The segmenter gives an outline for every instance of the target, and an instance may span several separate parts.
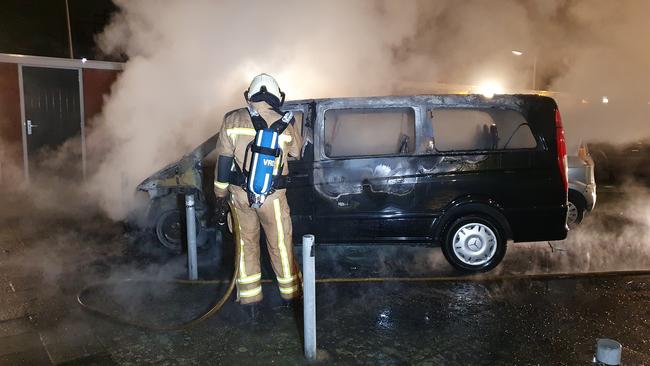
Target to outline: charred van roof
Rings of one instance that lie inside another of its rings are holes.
[[[492,107],[496,107],[500,106],[514,108],[519,107],[534,100],[540,101],[544,100],[548,102],[554,100],[550,97],[533,94],[501,94],[488,98],[480,94],[438,94],[434,95],[391,96],[353,97],[312,99],[288,101],[284,105],[294,105],[310,103],[314,102],[330,106],[339,106],[365,104],[370,106],[377,105],[404,105],[408,104],[421,103],[444,106],[453,106],[457,107],[470,106],[475,107],[479,106]]]

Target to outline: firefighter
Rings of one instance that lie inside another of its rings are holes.
[[[214,192],[218,199],[223,200],[229,195],[228,203],[231,209],[232,227],[235,238],[235,244],[240,246],[240,268],[237,279],[238,301],[247,308],[247,312],[254,320],[257,316],[257,304],[263,299],[261,280],[260,253],[260,223],[264,230],[268,250],[279,288],[280,294],[288,308],[300,297],[300,285],[293,257],[292,224],[284,186],[288,172],[287,155],[299,158],[302,141],[297,129],[293,125],[293,118],[279,136],[279,146],[281,150],[281,158],[277,158],[273,168],[273,184],[274,188],[259,207],[251,202],[249,189],[246,183],[248,168],[244,166],[246,157],[251,160],[251,145],[256,134],[252,118],[257,113],[269,125],[283,117],[280,108],[284,100],[284,95],[274,78],[266,74],[255,76],[244,95],[249,107],[236,110],[226,115],[219,134],[217,145],[218,160],[215,173]]]

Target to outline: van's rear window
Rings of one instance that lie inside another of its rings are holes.
[[[429,109],[428,114],[432,123],[435,147],[439,151],[479,151],[535,148],[537,143],[524,116],[517,111],[509,110],[487,109],[451,108],[442,108],[438,109]]]
[[[325,154],[329,157],[342,157],[392,155],[409,154],[413,153],[415,146],[415,115],[412,108],[365,108],[363,109],[333,109],[327,110],[324,117],[325,147]]]

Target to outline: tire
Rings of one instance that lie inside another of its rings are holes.
[[[502,228],[493,220],[486,216],[470,214],[457,219],[445,230],[442,252],[449,263],[456,269],[462,272],[471,273],[487,272],[496,267],[502,260],[506,252],[507,242]]]
[[[183,251],[185,243],[185,234],[184,213],[177,209],[169,209],[159,213],[155,219],[154,232],[159,243],[170,252],[176,254],[181,254]],[[202,247],[207,241],[207,233],[201,228],[199,220],[196,218],[197,242],[197,247]]]
[[[573,191],[569,191],[568,202],[567,222],[568,226],[572,229],[578,226],[583,220],[586,209],[586,205],[585,201],[580,194]]]

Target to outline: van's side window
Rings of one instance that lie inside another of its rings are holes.
[[[368,108],[366,109],[351,109],[327,110],[324,116],[324,130],[325,154],[329,157],[374,156],[383,155],[394,155],[409,154],[413,152],[415,147],[415,115],[412,108]]]
[[[537,143],[526,120],[519,112],[511,110],[486,109],[440,108],[428,110],[428,115],[432,123],[435,147],[439,151],[475,151],[517,149],[535,148]]]

